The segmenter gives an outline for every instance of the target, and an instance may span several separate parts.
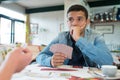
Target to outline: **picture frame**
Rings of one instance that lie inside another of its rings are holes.
[[[95,25],[94,30],[95,28],[95,31],[105,34],[112,34],[114,30],[114,25]]]
[[[36,23],[31,23],[30,26],[30,30],[31,34],[38,34],[38,24]]]
[[[64,23],[60,23],[60,32],[64,31],[64,27],[65,29],[64,24]]]

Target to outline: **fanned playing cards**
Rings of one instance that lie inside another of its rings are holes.
[[[71,59],[72,58],[72,54],[73,48],[64,44],[54,44],[50,47],[50,51],[54,53],[55,53],[59,52],[64,54],[68,57],[67,58]]]

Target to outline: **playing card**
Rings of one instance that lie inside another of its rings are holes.
[[[54,44],[50,47],[50,51],[54,53],[59,52],[64,54],[68,57],[67,58],[71,59],[72,58],[72,54],[73,48],[64,44]]]

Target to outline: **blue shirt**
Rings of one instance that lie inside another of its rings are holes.
[[[60,44],[65,44],[69,46],[73,47],[73,52],[72,54],[73,56],[72,57],[73,59],[72,60],[68,59],[67,58],[64,62],[65,65],[79,65],[84,66],[95,67],[103,65],[112,65],[113,63],[113,59],[110,53],[110,52],[105,44],[105,42],[102,35],[101,35],[90,29],[86,29],[85,31],[85,35],[84,37],[80,37],[78,41],[74,42],[75,41],[71,40],[71,37],[69,32],[63,32],[58,35],[45,49],[41,51],[39,55],[38,55],[36,59],[37,63],[38,63],[43,66],[47,66],[52,67],[50,62],[53,55],[54,54],[50,51],[49,50],[51,45],[59,43]],[[76,54],[76,52],[80,54],[77,55],[73,55],[73,54]],[[73,63],[76,62],[75,64]],[[73,45],[74,43],[74,47]],[[76,48],[78,49],[75,49]],[[79,57],[76,57],[77,56]]]

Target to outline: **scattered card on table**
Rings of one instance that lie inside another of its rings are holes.
[[[72,54],[73,48],[64,44],[54,44],[50,47],[50,51],[54,53],[55,53],[59,52],[64,54],[68,57],[67,58],[71,59],[72,58]]]

